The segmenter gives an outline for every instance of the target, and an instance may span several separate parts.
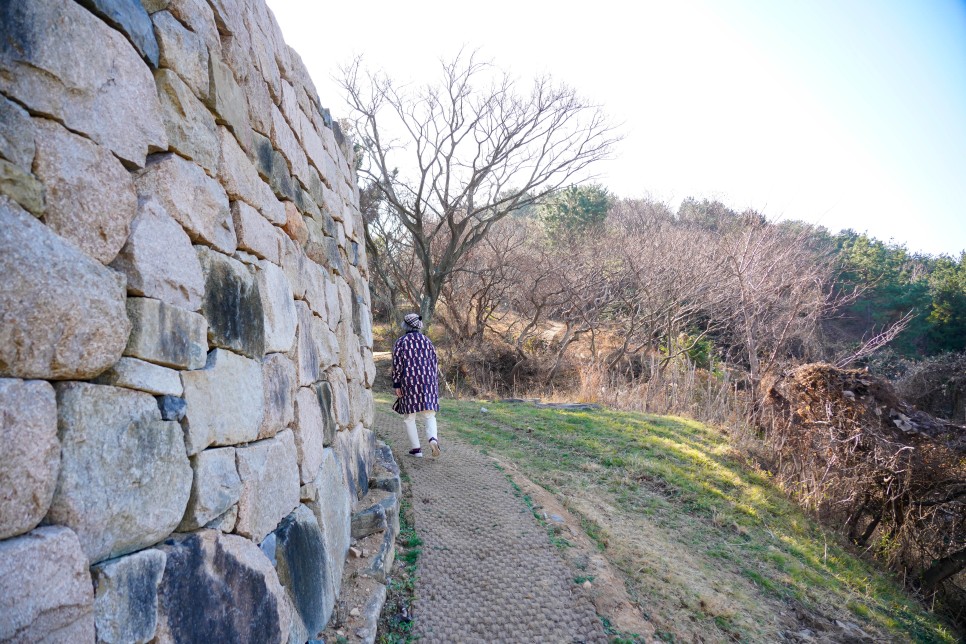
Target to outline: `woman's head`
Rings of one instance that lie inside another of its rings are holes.
[[[406,331],[418,331],[422,329],[423,325],[421,316],[415,313],[411,313],[404,316],[403,326]]]

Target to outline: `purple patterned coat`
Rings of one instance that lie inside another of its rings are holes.
[[[435,348],[430,339],[421,332],[407,332],[394,343],[392,354],[392,375],[393,387],[402,389],[401,406],[398,412],[404,415],[429,410],[438,411],[438,361]]]

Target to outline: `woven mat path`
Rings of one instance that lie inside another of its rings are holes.
[[[399,416],[379,409],[373,429],[389,444],[411,478],[415,528],[423,543],[419,564],[414,610],[415,628],[420,642],[461,643],[527,642],[542,643],[608,642],[590,600],[573,584],[572,573],[558,556],[546,533],[504,476],[493,464],[473,447],[447,436],[445,417],[439,417],[439,432],[443,453],[437,460],[427,456],[419,460],[407,456],[408,442]]]

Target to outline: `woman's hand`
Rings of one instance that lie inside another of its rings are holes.
[[[403,396],[402,389],[400,388],[395,388],[394,391],[397,398],[401,398]]]

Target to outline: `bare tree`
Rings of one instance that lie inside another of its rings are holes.
[[[857,361],[868,357],[891,342],[907,328],[915,316],[916,310],[909,310],[899,320],[879,331],[873,330],[871,337],[867,335],[862,338],[860,346],[843,356],[835,360],[834,364],[838,368],[846,368]]]
[[[505,220],[495,225],[485,239],[474,248],[469,250],[443,286],[438,308],[437,318],[447,330],[451,337],[463,340],[478,341],[483,338],[484,331],[503,321],[510,313],[509,302],[515,291],[528,281],[522,273],[526,272],[530,247],[527,236],[527,226]]]
[[[618,139],[599,107],[581,100],[573,89],[544,77],[536,79],[527,93],[521,93],[513,77],[463,52],[442,65],[442,78],[435,84],[416,89],[400,86],[383,74],[363,71],[360,58],[343,69],[341,83],[354,110],[355,130],[365,151],[359,175],[381,191],[387,215],[395,218],[407,234],[420,269],[415,277],[404,271],[397,276],[400,280],[414,279],[415,283],[401,289],[415,294],[425,323],[430,323],[444,286],[464,255],[482,241],[494,224],[512,212],[540,202],[551,192],[578,179],[591,163],[607,157]]]
[[[728,296],[721,279],[723,260],[717,250],[713,234],[705,230],[693,230],[674,221],[665,205],[647,200],[622,200],[611,209],[609,233],[612,239],[612,254],[624,267],[623,285],[616,289],[617,300],[612,331],[621,342],[608,357],[608,368],[613,369],[624,357],[663,346],[662,369],[679,356],[690,351],[711,332],[724,325],[720,312]]]
[[[848,296],[835,290],[836,266],[828,249],[813,248],[809,243],[808,231],[788,232],[755,216],[738,222],[719,233],[719,252],[725,260],[722,277],[726,287],[731,289],[732,308],[729,325],[732,331],[732,348],[739,349],[747,363],[751,380],[756,387],[764,375],[771,373],[796,345],[803,350],[813,339],[820,319],[843,304]]]

